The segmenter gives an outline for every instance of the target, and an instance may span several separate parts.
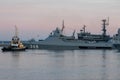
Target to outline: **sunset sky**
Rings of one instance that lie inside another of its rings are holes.
[[[83,26],[84,25],[88,26],[87,27],[86,30],[89,32],[96,34],[101,34],[102,27],[102,23],[101,20],[109,17],[110,21],[110,25],[108,26],[107,27],[107,34],[110,34],[111,36],[116,33],[117,33],[118,28],[120,28],[120,0],[0,0],[0,40],[11,40],[11,38],[14,34],[15,31],[14,26],[17,25],[19,33],[19,35],[22,40],[27,40],[32,38],[39,39],[43,39],[47,37],[51,31],[55,29],[57,27],[61,28],[62,26],[62,20],[64,20],[65,24],[65,29],[64,34],[68,35],[72,35],[72,33],[75,29],[77,34]]]

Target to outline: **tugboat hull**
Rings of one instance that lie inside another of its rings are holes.
[[[5,47],[1,49],[3,50],[1,51],[25,51],[27,49],[25,48],[9,48]]]

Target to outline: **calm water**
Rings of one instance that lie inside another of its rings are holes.
[[[120,52],[119,52],[115,50],[66,50],[62,51],[36,50],[28,50],[24,52],[4,52],[0,51],[0,80],[120,80]]]

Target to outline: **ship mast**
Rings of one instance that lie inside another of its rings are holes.
[[[64,19],[62,22],[62,27],[61,31],[62,33],[65,27],[64,24]]]
[[[103,22],[102,26],[103,24],[103,30],[102,28],[103,34],[102,34],[105,38],[106,34],[106,26],[110,25],[109,24],[109,19],[108,17],[108,22],[106,23],[107,20],[105,19],[102,20]]]
[[[18,29],[16,25],[15,26],[15,36],[18,37]]]
[[[74,38],[75,34],[75,31],[74,29],[72,37],[73,36]]]
[[[85,26],[84,24],[83,29],[83,33],[85,33],[86,24]]]

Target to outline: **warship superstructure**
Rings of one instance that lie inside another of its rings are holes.
[[[54,31],[53,30],[50,34],[45,40],[34,41],[30,41],[24,42],[24,45],[27,46],[28,49],[112,49],[112,45],[111,38],[109,35],[106,35],[106,27],[108,24],[107,20],[106,19],[102,20],[103,24],[102,23],[103,27],[103,30],[102,28],[103,33],[98,35],[94,34],[93,34],[86,32],[85,28],[86,26],[84,25],[83,29],[79,31],[81,32],[77,34],[78,36],[79,37],[75,38],[75,30],[71,36],[65,36],[63,33],[64,28],[65,28],[64,24],[64,20],[62,24],[62,29],[60,29],[57,27]]]

